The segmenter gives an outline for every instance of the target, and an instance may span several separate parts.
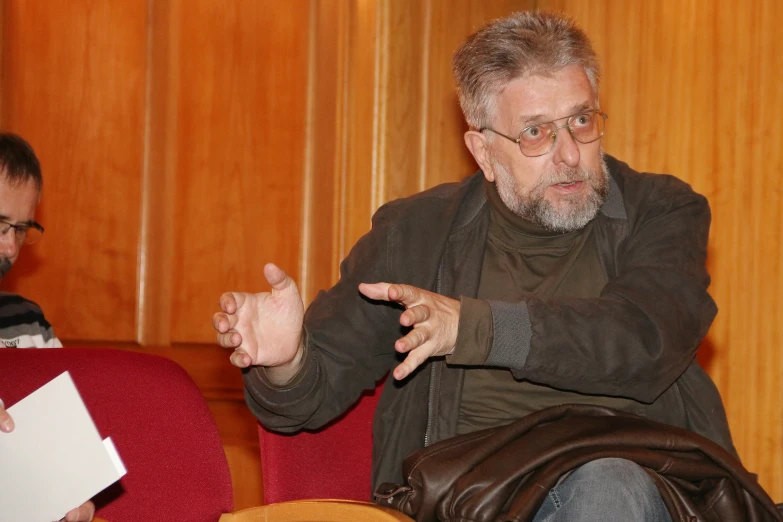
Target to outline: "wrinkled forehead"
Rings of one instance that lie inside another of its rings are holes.
[[[598,108],[598,96],[583,67],[576,65],[572,65],[555,70],[532,71],[517,77],[510,81],[494,95],[494,111],[493,117],[495,124],[513,127],[562,118],[588,108]]]

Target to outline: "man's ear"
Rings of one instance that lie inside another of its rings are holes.
[[[493,182],[495,177],[491,162],[489,160],[490,155],[489,146],[487,139],[482,133],[474,130],[469,130],[464,135],[464,140],[467,147],[483,172],[484,176],[489,182]]]

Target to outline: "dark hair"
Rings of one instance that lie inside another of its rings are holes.
[[[458,50],[453,59],[453,66],[460,103],[468,124],[475,129],[491,125],[497,96],[512,80],[527,75],[547,74],[572,64],[583,66],[597,98],[600,75],[598,60],[589,39],[573,20],[564,15],[545,11],[527,11],[515,13],[505,18],[495,20],[468,38]]]
[[[0,173],[12,184],[20,184],[32,179],[40,193],[42,188],[42,175],[39,161],[29,143],[19,136],[11,133],[0,133]]]

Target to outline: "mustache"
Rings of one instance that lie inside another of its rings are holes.
[[[546,181],[545,182],[546,185],[552,185],[560,183],[587,181],[591,176],[590,171],[584,168],[574,167],[567,167],[559,170],[551,170],[545,177]]]
[[[0,259],[0,279],[5,276],[7,272],[11,269],[12,265],[12,263],[9,258],[4,257]]]

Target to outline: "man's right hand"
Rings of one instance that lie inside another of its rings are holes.
[[[264,274],[272,289],[271,293],[262,293],[254,294],[238,292],[226,292],[220,298],[220,307],[222,311],[213,315],[213,326],[217,332],[218,345],[235,350],[229,358],[234,366],[241,368],[257,365],[267,367],[269,376],[278,375],[273,381],[282,381],[294,375],[302,363],[302,333],[304,306],[296,284],[286,273],[271,262],[264,267]]]

